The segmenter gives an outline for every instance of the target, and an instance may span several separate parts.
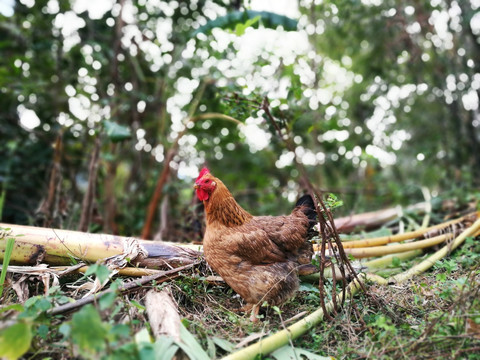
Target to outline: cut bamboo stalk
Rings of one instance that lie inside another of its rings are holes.
[[[366,275],[365,273],[366,280],[368,280],[380,285],[388,285],[388,280],[376,274],[371,273],[367,273]]]
[[[454,235],[449,233],[449,234],[440,235],[429,239],[415,241],[402,244],[397,244],[386,246],[379,246],[360,248],[350,248],[344,249],[347,255],[351,255],[356,258],[363,258],[374,257],[404,252],[414,250],[427,248],[445,242],[445,241],[454,237]]]
[[[15,244],[11,260],[11,264],[21,264],[34,265],[41,262],[53,265],[69,265],[76,261],[91,263],[114,256],[123,255],[128,242],[137,241],[143,251],[149,255],[145,256],[140,253],[135,259],[131,259],[134,265],[141,267],[157,268],[174,267],[192,263],[197,259],[200,253],[194,250],[162,242],[155,242],[104,234],[96,234],[65,230],[16,225],[0,223],[0,228],[11,230],[0,232],[0,261],[3,261],[4,252],[7,238],[15,237]]]
[[[88,270],[88,266],[57,266],[49,267],[45,264],[41,264],[40,266],[16,266],[12,265],[8,266],[7,271],[11,273],[18,273],[30,275],[38,275],[51,273],[58,276],[62,276],[67,273],[84,273]],[[162,270],[150,269],[139,268],[131,267],[126,267],[121,269],[117,269],[117,275],[133,277],[139,277],[148,276],[156,274],[163,272]]]
[[[370,271],[379,269],[383,269],[392,264],[394,258],[398,258],[400,260],[408,260],[421,255],[424,252],[420,249],[415,249],[417,250],[412,250],[400,253],[393,254],[384,256],[380,258],[361,263],[362,265],[367,267]]]
[[[423,273],[431,267],[437,262],[453,251],[465,241],[467,237],[480,235],[480,219],[477,219],[473,225],[465,230],[452,242],[446,245],[442,248],[436,252],[420,263],[414,266],[408,270],[400,274],[396,275],[389,279],[389,283],[400,283],[405,281],[411,278],[416,275]]]
[[[265,355],[289,343],[290,340],[293,340],[304,334],[315,326],[320,323],[324,316],[324,312],[322,308],[319,309],[285,329],[282,330],[249,346],[234,353],[232,353],[223,358],[223,360],[241,360],[254,359],[260,354]],[[361,285],[360,280],[355,280],[350,283],[347,288],[347,294],[353,296],[359,289]],[[343,303],[343,291],[336,296],[336,303]],[[325,305],[328,312],[332,311],[335,303],[331,301]]]
[[[470,217],[475,216],[476,219],[479,215],[477,211],[477,213],[472,213],[459,218],[435,225],[425,228],[421,228],[415,231],[410,232],[406,233],[393,235],[367,239],[351,240],[342,242],[344,248],[357,248],[370,247],[389,244],[390,243],[399,242],[416,238],[423,235],[428,232],[435,230],[442,229],[454,224],[458,223]],[[320,251],[320,245],[316,244],[314,246],[315,251]]]
[[[140,277],[153,275],[162,272],[162,270],[152,269],[140,268],[130,267],[126,267],[116,270],[119,272],[116,274],[123,276]],[[64,266],[54,266],[56,267],[51,267],[52,270],[59,271],[63,271],[68,269],[68,267]],[[74,271],[84,273],[88,270],[88,266],[84,266]]]

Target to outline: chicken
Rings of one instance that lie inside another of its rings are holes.
[[[204,253],[207,263],[224,279],[227,284],[245,300],[246,304],[241,310],[246,311],[252,310],[250,319],[256,322],[259,308],[264,301],[272,305],[280,305],[293,296],[299,285],[298,274],[311,274],[318,269],[310,263],[313,253],[312,245],[308,240],[314,236],[317,216],[312,198],[308,195],[301,197],[290,215],[278,216],[252,216],[238,204],[223,182],[211,174],[207,168],[203,168],[194,185],[198,198],[204,203],[206,215],[206,229],[203,241]]]

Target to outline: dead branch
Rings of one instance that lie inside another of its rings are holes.
[[[127,294],[153,281],[160,283],[173,279],[179,276],[181,271],[189,269],[200,263],[200,260],[195,262],[172,270],[164,271],[158,274],[153,275],[140,278],[140,279],[131,281],[119,287],[116,291],[120,294]],[[53,316],[74,311],[83,306],[94,302],[106,294],[114,292],[113,290],[109,289],[100,292],[78,300],[73,303],[69,303],[58,306],[46,312],[49,314]]]

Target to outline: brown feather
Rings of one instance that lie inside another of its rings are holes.
[[[296,207],[290,215],[278,216],[252,216],[237,203],[227,188],[221,181],[210,174],[203,175],[216,183],[216,187],[211,193],[208,200],[204,201],[206,211],[207,225],[203,242],[204,246],[204,254],[209,265],[250,305],[260,304],[265,301],[272,305],[279,305],[292,296],[298,287],[299,282],[297,273],[302,264],[310,264],[313,251],[308,239],[311,224],[302,207]]]

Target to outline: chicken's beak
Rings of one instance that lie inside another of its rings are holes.
[[[193,187],[195,188],[193,189],[198,189],[199,187],[199,185],[195,183]]]

